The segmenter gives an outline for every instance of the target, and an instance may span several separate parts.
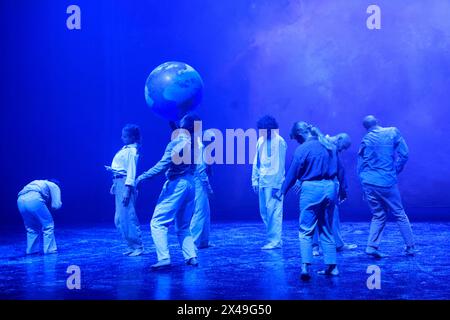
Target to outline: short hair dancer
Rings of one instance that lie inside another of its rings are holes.
[[[139,156],[139,149],[141,138],[140,128],[136,125],[132,124],[127,124],[122,130],[122,134],[121,138],[124,145],[116,154],[113,159],[110,167],[106,166],[107,170],[111,172],[113,176],[113,182],[110,193],[115,196],[115,215],[114,219],[116,227],[129,248],[122,254],[133,257],[143,254],[143,246],[140,225],[135,209],[135,205],[137,194],[135,188],[136,169]]]
[[[408,159],[409,150],[404,139],[397,128],[393,127],[381,127],[376,119],[372,114],[364,118],[363,125],[367,130],[367,134],[363,137],[358,154],[358,172],[367,202],[373,215],[370,228],[366,252],[369,255],[379,258],[384,257],[378,250],[381,241],[381,237],[386,223],[388,211],[392,212],[400,229],[401,234],[406,244],[405,250],[405,254],[413,256],[415,252],[413,235],[410,223],[403,206],[397,182],[397,176],[403,169]]]

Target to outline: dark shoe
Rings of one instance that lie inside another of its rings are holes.
[[[194,258],[191,258],[188,260],[186,262],[187,265],[192,265],[190,266],[197,267],[199,265],[198,261],[196,257],[192,257]]]
[[[414,256],[416,252],[414,246],[407,246],[404,251],[405,255],[410,256]]]
[[[309,265],[307,264],[303,264],[302,266],[300,279],[303,281],[308,281],[312,278],[311,277],[309,270]]]
[[[210,244],[203,245],[197,246],[197,249],[201,250],[202,249],[212,248],[216,246],[215,245],[210,243]]]

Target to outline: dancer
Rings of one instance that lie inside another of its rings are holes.
[[[110,193],[115,196],[115,217],[114,219],[116,227],[127,244],[128,248],[123,254],[132,257],[141,255],[144,252],[139,221],[135,209],[136,195],[135,185],[136,169],[139,156],[138,152],[141,138],[140,129],[137,125],[131,124],[127,124],[122,130],[122,140],[125,146],[119,150],[113,159],[110,167],[106,167],[113,175],[113,183]]]
[[[302,262],[301,279],[307,282],[311,277],[309,268],[312,261],[312,238],[316,228],[318,228],[320,240],[322,245],[326,269],[318,274],[334,276],[339,274],[336,262],[336,247],[332,231],[333,215],[337,200],[337,185],[334,180],[338,177],[339,165],[335,146],[326,139],[316,134],[312,126],[304,122],[296,122],[293,127],[291,133],[291,137],[301,144],[295,151],[294,157],[283,185],[277,196],[280,201],[297,180],[302,181],[300,199],[300,229],[299,234]]]
[[[194,131],[194,121],[201,121],[198,117],[192,114],[187,114],[180,121],[180,130],[175,130],[172,135],[172,140],[167,146],[161,160],[153,167],[138,177],[137,183],[155,176],[161,173],[166,172],[167,181],[165,183],[156,205],[151,222],[151,232],[153,240],[155,244],[158,262],[151,267],[155,269],[169,266],[171,263],[168,245],[168,226],[175,224],[178,239],[187,265],[198,266],[197,253],[190,230],[190,224],[192,216],[194,212],[195,200],[195,196],[194,175],[196,168],[193,158],[196,152],[197,144],[192,138]]]
[[[210,227],[210,204],[209,199],[213,194],[213,190],[210,184],[211,166],[207,164],[205,157],[204,150],[214,137],[214,133],[210,130],[206,130],[204,136],[205,145],[200,141],[198,141],[200,152],[200,156],[194,176],[195,194],[195,204],[194,213],[191,221],[190,228],[194,243],[198,249],[202,249],[210,247],[209,239]]]
[[[339,200],[336,205],[333,217],[333,223],[332,227],[337,251],[351,250],[357,248],[357,244],[346,244],[343,239],[341,232],[340,221],[340,204],[344,202],[347,198],[347,192],[348,188],[344,170],[345,170],[343,166],[341,166],[341,171],[342,177],[336,180],[342,181],[342,183],[337,182],[339,186],[338,199]],[[341,133],[334,136],[325,135],[325,138],[331,143],[335,145],[339,158],[343,151],[348,149],[351,145],[350,136],[346,133]],[[313,237],[313,256],[320,256],[319,245],[319,241],[318,228]],[[299,194],[301,189],[301,182],[297,181],[296,185],[294,186],[296,194]],[[322,135],[318,130],[317,131],[317,135]]]
[[[374,116],[370,115],[363,119],[363,125],[368,131],[362,140],[359,151],[358,166],[358,172],[367,202],[373,215],[370,227],[369,236],[366,253],[377,258],[384,257],[378,250],[381,240],[382,233],[385,227],[388,211],[392,212],[396,220],[403,238],[406,244],[405,254],[412,255],[415,253],[413,236],[411,226],[403,207],[400,194],[397,183],[397,176],[403,169],[408,159],[408,146],[397,128],[393,127],[389,127],[385,128],[378,125],[378,121]]]
[[[253,163],[252,180],[252,185],[255,192],[259,197],[259,204],[260,214],[267,230],[267,243],[260,249],[265,250],[277,249],[282,247],[282,229],[283,207],[283,200],[278,201],[274,196],[281,188],[285,177],[285,160],[287,145],[285,141],[278,133],[279,126],[275,119],[268,115],[263,117],[256,123],[261,135],[257,142],[255,158]]]
[[[27,243],[26,254],[33,254],[39,252],[39,239],[42,232],[43,238],[43,250],[44,254],[50,254],[58,252],[54,232],[54,222],[50,210],[58,210],[62,207],[61,196],[61,191],[59,185],[59,181],[52,179],[46,180],[35,180],[28,184],[19,192],[17,202],[19,211],[22,215],[27,233]]]

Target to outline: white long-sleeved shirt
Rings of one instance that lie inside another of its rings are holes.
[[[179,133],[174,139],[169,142],[160,161],[151,168],[139,176],[139,180],[144,180],[165,172],[167,179],[172,180],[188,174],[194,174],[196,169],[196,164],[192,159],[193,153],[188,161],[193,163],[184,163],[181,154],[186,150],[190,148],[192,152],[191,137],[183,133]],[[180,163],[177,163],[179,159]],[[173,160],[177,159],[177,161]]]
[[[280,189],[285,179],[285,162],[287,145],[284,139],[278,134],[274,133],[269,142],[266,138],[260,137],[257,142],[255,158],[253,163],[252,178],[252,186],[269,187],[277,189]],[[270,148],[267,147],[270,143]]]
[[[20,196],[30,192],[36,192],[40,194],[45,202],[50,202],[52,209],[56,210],[60,209],[62,205],[60,188],[54,183],[50,181],[46,180],[34,180],[28,184],[19,192],[18,196]]]
[[[199,158],[196,162],[196,170],[194,175],[202,184],[208,191],[210,193],[212,193],[212,188],[209,180],[210,166],[206,164],[205,159],[205,153],[204,151],[205,147],[202,142],[200,138],[198,138]]]
[[[114,173],[120,174],[126,176],[125,185],[135,186],[136,173],[137,163],[139,157],[137,149],[137,144],[130,144],[125,146],[118,152],[116,154],[112,161],[111,168]]]

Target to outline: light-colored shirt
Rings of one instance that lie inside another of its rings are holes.
[[[277,189],[280,189],[285,178],[285,162],[287,145],[284,139],[278,134],[274,133],[272,137],[269,140],[264,137],[260,137],[257,142],[255,158],[253,163],[252,178],[252,186],[269,187]]]
[[[147,179],[159,174],[165,172],[167,179],[172,180],[185,175],[189,174],[193,175],[196,169],[196,165],[193,159],[194,151],[191,144],[191,140],[189,136],[183,133],[180,133],[168,144],[160,161],[150,169],[139,176],[139,180]],[[183,152],[187,151],[191,152],[189,161],[183,161]]]
[[[208,165],[205,161],[205,157],[204,146],[200,138],[198,138],[199,156],[199,158],[196,163],[197,164],[195,172],[194,177],[199,180],[204,187],[208,190],[208,193],[212,193],[212,189],[209,181],[210,165]]]
[[[372,185],[384,187],[389,187],[397,183],[397,176],[402,170],[408,159],[409,150],[405,141],[397,128],[393,127],[382,128],[379,125],[368,131],[362,140],[358,154],[358,173],[362,183]]]
[[[117,152],[112,161],[111,168],[114,173],[120,175],[126,176],[125,185],[131,186],[135,186],[136,170],[137,166],[137,162],[139,157],[137,149],[137,144],[131,144],[125,146],[118,152]]]
[[[40,194],[45,202],[48,203],[50,202],[52,209],[56,210],[60,209],[62,205],[61,198],[61,192],[59,187],[54,183],[50,181],[46,180],[34,180],[28,184],[19,192],[18,196],[20,196],[30,192],[36,192]]]

